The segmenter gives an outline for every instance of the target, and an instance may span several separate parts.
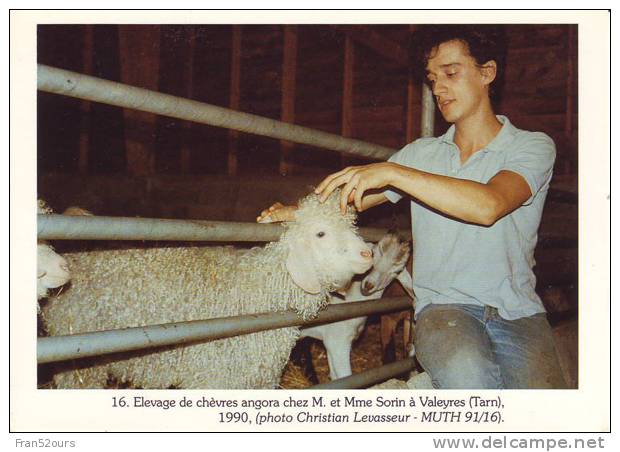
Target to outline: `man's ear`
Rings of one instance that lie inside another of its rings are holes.
[[[497,75],[497,64],[495,60],[489,60],[484,64],[480,67],[481,73],[484,79],[484,83],[489,86],[495,79]]]

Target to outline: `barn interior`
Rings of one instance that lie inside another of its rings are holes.
[[[384,146],[395,151],[422,135],[422,86],[410,55],[421,25],[264,25],[38,25],[37,63],[51,66]],[[77,205],[98,215],[253,222],[260,211],[276,201],[292,204],[330,173],[349,165],[374,161],[316,147],[40,91],[37,106],[37,192],[56,212]],[[544,301],[570,387],[577,387],[578,237],[578,130],[577,27],[573,25],[504,25],[508,43],[502,93],[495,110],[521,129],[544,131],[556,142],[557,157],[535,252],[537,291]],[[358,373],[404,355],[401,334],[396,334],[395,349],[386,357],[380,346],[380,317],[374,316],[352,352],[353,371]],[[404,202],[359,214],[361,226],[396,227],[406,234],[410,229],[409,206]],[[320,341],[309,344],[319,383],[328,380],[326,357]],[[281,382],[283,388],[304,387],[310,380],[291,364]],[[433,135],[441,135],[449,126],[435,110]],[[59,251],[88,244],[55,242]],[[398,284],[393,284],[385,295],[404,295]]]

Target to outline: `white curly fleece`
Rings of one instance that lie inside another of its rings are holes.
[[[321,291],[314,295],[305,292],[293,282],[285,266],[289,242],[318,217],[336,227],[354,229],[355,216],[351,210],[344,216],[339,213],[337,192],[322,205],[313,193],[300,202],[295,222],[290,223],[279,241],[249,250],[239,250],[232,247],[200,247],[110,250],[65,254],[73,271],[72,288],[51,299],[43,310],[43,318],[51,336],[93,331],[293,309],[305,318],[312,318],[326,305],[328,291],[334,288],[334,271],[330,269],[320,275]],[[63,364],[65,368],[54,376],[57,388],[104,388],[109,375],[134,387],[153,388],[211,388],[216,389],[275,388],[299,333],[297,326],[206,342],[173,346],[162,349],[130,352]]]

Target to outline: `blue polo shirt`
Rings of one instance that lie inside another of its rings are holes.
[[[516,129],[505,116],[496,116],[503,125],[497,136],[483,149],[475,153],[461,166],[459,148],[453,141],[456,126],[452,125],[442,137],[418,139],[392,156],[389,161],[434,174],[486,183],[501,170],[509,170],[522,176],[530,187],[532,196],[521,206],[489,227],[468,224],[447,217],[422,205],[408,195],[392,190],[384,191],[388,199],[395,203],[405,196],[411,200],[413,247],[413,286],[416,296],[416,314],[430,303],[443,304],[462,303],[495,307],[503,318],[511,320],[544,312],[543,304],[534,289],[536,282],[532,269],[535,265],[534,256],[538,229],[556,155],[554,141],[544,133]]]

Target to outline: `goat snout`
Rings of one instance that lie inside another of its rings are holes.
[[[368,249],[364,250],[363,249],[360,253],[362,257],[369,259],[372,258],[373,252],[372,254],[372,250]]]
[[[361,291],[364,296],[367,296],[371,294],[374,290],[375,286],[371,282],[365,281],[364,281],[361,288]]]

